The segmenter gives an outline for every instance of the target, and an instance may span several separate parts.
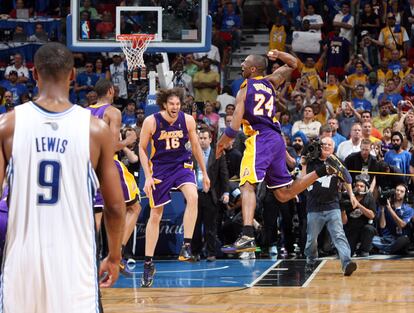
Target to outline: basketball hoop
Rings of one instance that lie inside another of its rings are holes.
[[[139,68],[142,70],[145,66],[143,55],[148,46],[149,42],[155,38],[155,34],[120,34],[122,35],[117,35],[116,39],[121,43],[121,46],[126,58],[128,69],[129,71],[133,71]]]

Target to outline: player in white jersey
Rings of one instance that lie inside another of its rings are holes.
[[[103,122],[91,116],[89,111],[70,103],[68,99],[70,82],[74,79],[75,73],[72,53],[64,46],[58,43],[51,43],[43,46],[36,52],[34,74],[39,90],[39,97],[36,102],[25,103],[0,118],[0,182],[7,176],[10,191],[9,198],[9,217],[1,279],[0,302],[0,312],[61,313],[84,313],[101,312],[98,277],[102,276],[100,287],[110,287],[118,279],[121,254],[121,242],[125,219],[125,206],[118,173],[113,161],[114,145],[108,126]],[[102,261],[98,274],[95,243],[95,231],[92,206],[94,193],[98,186],[95,170],[101,184],[100,189],[105,200],[104,218],[108,236],[109,256]]]

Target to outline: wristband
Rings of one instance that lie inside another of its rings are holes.
[[[238,133],[239,132],[233,129],[229,126],[225,129],[224,133],[227,137],[231,138],[235,138],[237,135]]]

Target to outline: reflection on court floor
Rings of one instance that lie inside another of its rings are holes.
[[[203,261],[195,263],[186,263],[173,260],[169,261],[155,261],[157,271],[152,288],[175,288],[220,287],[233,287],[270,286],[274,287],[281,286],[302,286],[308,281],[312,273],[305,273],[305,260],[240,260],[237,259],[233,260],[218,260],[214,262],[209,262]],[[129,278],[121,276],[114,287],[117,288],[136,288],[140,286],[143,265],[142,261],[138,261],[135,266],[133,277]]]

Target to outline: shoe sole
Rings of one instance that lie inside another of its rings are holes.
[[[249,252],[254,252],[256,251],[256,247],[241,248],[237,249],[233,247],[228,247],[224,248],[224,247],[220,249],[223,253],[230,254],[236,253]]]
[[[182,262],[195,262],[197,261],[193,258],[188,258],[181,256],[179,256],[178,260]]]
[[[148,288],[152,286],[153,284],[154,279],[152,279],[150,283],[148,285],[144,284],[142,280],[141,281],[141,287],[146,288]],[[156,271],[154,268],[153,278],[154,278]]]
[[[344,274],[344,276],[351,276],[353,272],[357,269],[357,264],[353,262],[349,264],[346,268]]]

